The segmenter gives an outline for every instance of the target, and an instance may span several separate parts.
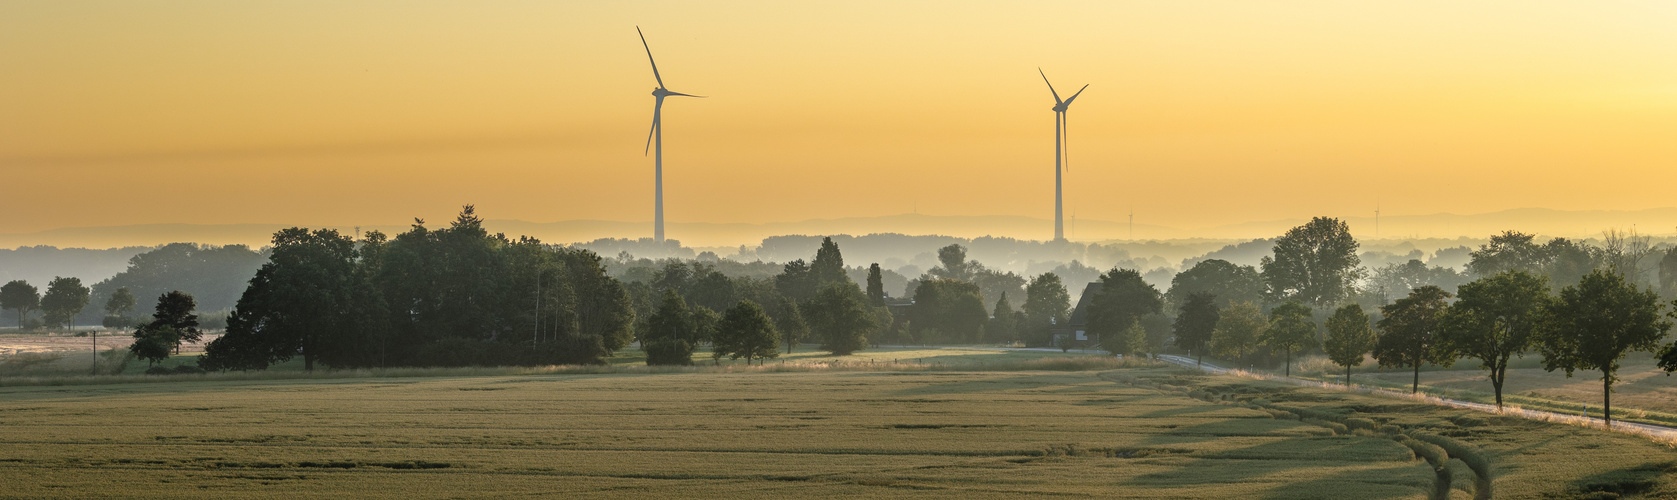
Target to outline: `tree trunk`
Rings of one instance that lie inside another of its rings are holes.
[[[1287,353],[1286,360],[1286,365],[1284,368],[1284,372],[1285,376],[1290,377],[1290,371],[1291,361],[1290,363],[1291,355],[1291,350],[1289,349],[1285,352]]]
[[[1610,408],[1611,380],[1607,373],[1604,370],[1603,385],[1604,389],[1603,394],[1603,399],[1604,403],[1603,407],[1604,421],[1608,427],[1611,427],[1612,422]]]
[[[314,364],[314,359],[311,353],[306,352],[304,353],[305,371],[308,372],[312,372]]]
[[[1198,357],[1196,359],[1196,365],[1197,367],[1202,366],[1203,362],[1203,353],[1200,353]]]
[[[1351,365],[1347,364],[1346,367],[1346,375],[1345,384],[1348,388],[1350,386],[1351,376]]]
[[[1503,409],[1504,405],[1502,391],[1505,379],[1506,363],[1503,366],[1492,369],[1491,374],[1496,404],[1499,411]]]
[[[91,331],[93,353],[92,374],[97,375],[98,359],[97,330]]]
[[[1414,370],[1413,373],[1412,390],[1412,394],[1418,393],[1418,382],[1419,366],[1420,360],[1415,361],[1413,366]]]

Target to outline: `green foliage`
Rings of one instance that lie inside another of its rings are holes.
[[[1261,259],[1261,273],[1272,296],[1278,299],[1291,299],[1322,307],[1330,306],[1354,294],[1354,285],[1361,277],[1360,260],[1356,253],[1359,245],[1349,232],[1348,226],[1344,221],[1326,217],[1315,217],[1308,223],[1291,229],[1276,241],[1272,255]]]
[[[182,342],[198,342],[202,338],[197,315],[193,313],[196,308],[196,302],[193,296],[181,291],[173,291],[161,295],[158,299],[150,324],[168,326],[177,332],[175,341],[171,348],[178,352]]]
[[[120,289],[126,288],[136,297],[153,297],[177,290],[191,294],[198,300],[198,306],[206,310],[220,310],[234,307],[248,281],[266,260],[265,254],[240,244],[220,246],[189,243],[171,243],[134,256],[128,260],[128,267],[121,272],[92,286],[93,300],[103,303]]]
[[[1414,371],[1412,392],[1418,391],[1419,367],[1424,364],[1449,365],[1454,359],[1442,335],[1444,314],[1448,306],[1446,300],[1453,295],[1435,286],[1428,285],[1415,289],[1410,295],[1382,308],[1382,318],[1378,323],[1380,332],[1372,353],[1382,367],[1411,367]]]
[[[966,259],[966,248],[958,244],[952,244],[938,249],[937,254],[941,265],[927,271],[928,274],[936,278],[960,281],[971,281],[974,271]]]
[[[1198,357],[1203,357],[1208,348],[1220,317],[1219,308],[1216,297],[1213,293],[1201,291],[1187,294],[1183,299],[1179,308],[1179,312],[1172,326],[1175,334],[1175,345],[1192,353]],[[1177,286],[1173,284],[1172,291],[1176,290]]]
[[[1438,266],[1429,267],[1419,260],[1414,259],[1402,264],[1392,263],[1375,270],[1367,288],[1373,292],[1381,294],[1381,298],[1406,296],[1413,290],[1422,286],[1432,285],[1448,291],[1456,290],[1461,284],[1467,281],[1467,275],[1446,267]]]
[[[1346,367],[1347,383],[1349,383],[1350,367],[1359,365],[1364,361],[1364,355],[1374,347],[1375,336],[1369,324],[1369,316],[1359,304],[1352,303],[1341,307],[1326,322],[1327,335],[1324,342],[1324,349],[1329,357],[1334,363]]]
[[[1016,313],[1004,292],[996,303],[992,311],[990,319],[984,330],[989,341],[995,343],[1006,343],[1015,340],[1018,332]]]
[[[1256,304],[1249,302],[1238,302],[1221,311],[1210,341],[1210,351],[1218,357],[1237,360],[1243,359],[1256,349],[1268,324],[1268,320]]]
[[[1025,315],[1025,329],[1028,333],[1026,340],[1028,346],[1048,346],[1051,340],[1050,330],[1054,324],[1065,324],[1070,307],[1070,296],[1060,277],[1050,271],[1031,279],[1026,288],[1026,300],[1022,308]]]
[[[869,304],[876,307],[885,305],[885,295],[882,271],[878,263],[872,263],[868,270],[868,275],[866,281],[866,292],[869,299]]]
[[[1490,241],[1470,253],[1471,261],[1467,264],[1468,272],[1476,276],[1486,277],[1508,271],[1524,271],[1531,274],[1548,277],[1551,290],[1576,283],[1600,263],[1598,258],[1587,247],[1563,238],[1556,238],[1543,245],[1536,244],[1533,235],[1512,231],[1506,231],[1501,234],[1493,236]]]
[[[1193,294],[1202,293],[1211,294],[1214,298],[1214,305],[1219,308],[1226,308],[1237,302],[1261,303],[1264,298],[1265,282],[1255,267],[1238,265],[1219,259],[1209,259],[1200,262],[1173,277],[1170,288],[1165,295],[1166,301],[1172,308],[1180,311]]]
[[[1163,307],[1162,295],[1155,287],[1143,280],[1141,274],[1134,269],[1114,269],[1100,276],[1101,289],[1088,299],[1091,303],[1086,306],[1088,315],[1086,331],[1091,335],[1102,337],[1102,346],[1109,345],[1103,338],[1109,335],[1123,335],[1133,325],[1138,325],[1143,316],[1161,312]],[[1128,344],[1128,340],[1113,345],[1122,346],[1130,352],[1145,350],[1145,333],[1142,334],[1142,347],[1132,349]]]
[[[809,337],[809,327],[803,316],[799,304],[789,298],[781,297],[777,303],[776,312],[773,316],[775,320],[775,326],[786,344],[787,354],[792,353],[794,345],[803,341]]]
[[[819,285],[809,267],[803,260],[799,259],[788,263],[783,267],[783,272],[775,277],[775,288],[780,294],[797,302],[804,302],[814,297]]]
[[[744,357],[748,364],[753,360],[771,359],[778,356],[779,335],[769,317],[759,305],[749,300],[744,300],[727,310],[719,323],[713,344],[713,351],[734,359]]]
[[[311,231],[301,228],[289,228],[276,233],[270,262],[260,268],[229,318],[226,334],[208,345],[198,364],[208,370],[257,369],[301,355],[310,371],[321,355],[349,357],[357,346],[350,342],[380,313],[359,308],[371,300],[355,295],[370,292],[370,287],[362,281],[364,274],[357,272],[355,244],[350,238],[329,229]]]
[[[22,280],[13,280],[0,287],[0,309],[12,310],[17,312],[19,330],[23,330],[25,318],[28,312],[37,309],[40,305],[40,296],[37,288]]]
[[[1519,270],[1508,270],[1460,286],[1458,294],[1459,300],[1446,310],[1442,324],[1442,344],[1455,355],[1477,359],[1489,372],[1498,406],[1502,407],[1502,392],[1509,360],[1529,350],[1537,339],[1539,326],[1545,322],[1544,315],[1552,302],[1546,278]]]
[[[685,301],[673,290],[666,290],[657,310],[649,319],[647,329],[640,334],[642,348],[647,354],[647,365],[688,365],[692,363],[691,355],[697,339],[698,333],[692,314]]]
[[[982,341],[988,316],[978,286],[972,283],[945,278],[938,278],[922,282],[915,292],[912,313],[913,336],[924,342],[943,343],[976,343]]]
[[[44,314],[45,323],[50,326],[63,326],[68,330],[75,317],[90,303],[90,289],[82,285],[79,278],[71,277],[56,277],[49,284],[47,290],[40,299],[40,307]]]
[[[1147,348],[1147,332],[1137,318],[1131,322],[1127,327],[1101,335],[1099,339],[1099,343],[1102,349],[1114,354],[1127,357],[1136,355],[1145,352]]]
[[[1283,351],[1287,355],[1286,375],[1290,376],[1291,356],[1293,352],[1314,347],[1317,339],[1316,325],[1313,321],[1313,312],[1309,307],[1298,301],[1288,301],[1272,310],[1268,324],[1261,335],[1260,342],[1272,349]]]
[[[866,305],[861,293],[852,283],[832,283],[822,288],[811,302],[806,314],[813,336],[821,342],[821,349],[836,355],[848,355],[864,348],[866,344],[866,336],[877,327],[875,316]]]
[[[136,304],[136,297],[125,287],[115,290],[107,301],[104,308],[107,318],[117,318],[117,322],[120,326],[124,321],[129,321],[127,317],[129,313],[133,312]],[[106,324],[107,327],[114,327],[117,325]]]
[[[809,271],[814,284],[818,288],[835,283],[842,283],[854,285],[845,272],[844,262],[838,245],[829,237],[824,237],[821,246],[817,251],[816,255],[810,266]]]
[[[147,360],[149,365],[170,357],[172,350],[181,342],[181,332],[166,323],[153,322],[136,329],[134,334],[135,342],[128,348],[136,357]]]
[[[1583,277],[1579,283],[1562,289],[1557,299],[1550,303],[1539,349],[1543,353],[1545,370],[1563,369],[1569,377],[1577,370],[1598,370],[1602,372],[1604,412],[1610,422],[1610,396],[1621,361],[1627,353],[1635,351],[1653,351],[1673,324],[1664,319],[1658,294],[1652,290],[1640,290],[1617,272],[1597,270]]]

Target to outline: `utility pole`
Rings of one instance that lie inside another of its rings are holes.
[[[1133,241],[1134,237],[1133,232],[1133,228],[1134,230],[1133,224],[1134,214],[1132,209],[1128,215],[1129,221],[1129,239]]]

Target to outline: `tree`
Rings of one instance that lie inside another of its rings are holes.
[[[829,237],[824,237],[823,242],[809,268],[813,280],[816,287],[821,287],[833,283],[840,283],[853,284],[845,271],[844,262],[838,245]]]
[[[859,290],[852,284],[834,283],[823,287],[812,301],[808,311],[808,319],[813,335],[822,342],[821,348],[835,355],[850,355],[866,346],[866,335],[876,327],[874,314],[866,305]]]
[[[941,265],[926,272],[936,278],[948,279],[960,281],[970,281],[973,276],[973,270],[966,259],[966,248],[958,244],[952,244],[938,249],[937,254]]]
[[[40,300],[40,306],[44,314],[46,324],[52,326],[65,326],[67,330],[72,330],[74,318],[90,303],[90,289],[82,285],[79,278],[71,277],[55,277],[49,284],[46,292]]]
[[[1480,360],[1482,369],[1488,369],[1498,407],[1503,407],[1502,394],[1509,360],[1529,350],[1537,338],[1539,326],[1545,322],[1544,315],[1552,300],[1546,278],[1520,270],[1508,270],[1460,286],[1458,293],[1459,300],[1447,309],[1443,321],[1443,343],[1452,353]]]
[[[725,312],[717,328],[715,347],[720,353],[724,351],[732,359],[745,358],[748,364],[754,359],[761,360],[778,356],[779,335],[768,316],[758,304],[749,300],[743,300]]]
[[[1652,351],[1673,324],[1663,319],[1658,294],[1651,289],[1640,290],[1619,273],[1608,270],[1596,270],[1585,276],[1577,284],[1563,288],[1548,309],[1546,327],[1538,346],[1543,355],[1546,370],[1563,369],[1570,378],[1576,370],[1598,370],[1602,372],[1604,421],[1611,426],[1610,396],[1621,361],[1627,353],[1637,351]]]
[[[673,290],[666,290],[657,311],[649,318],[647,331],[641,334],[642,349],[647,353],[647,365],[690,365],[696,333],[691,313],[684,300]]]
[[[791,355],[795,344],[801,342],[809,336],[809,328],[797,303],[789,298],[781,297],[777,308],[779,313],[776,319],[776,326],[786,344],[787,353]]]
[[[866,292],[869,299],[869,304],[876,307],[885,305],[885,296],[882,271],[878,263],[872,263],[869,267],[866,286],[867,286]]]
[[[1664,297],[1668,299],[1677,299],[1677,247],[1673,247],[1672,249],[1668,250],[1659,262],[1658,273],[1660,289]]]
[[[1132,325],[1138,325],[1144,315],[1161,312],[1163,307],[1162,294],[1152,285],[1144,281],[1140,273],[1132,269],[1115,269],[1100,276],[1101,288],[1089,298],[1092,303],[1087,305],[1088,318],[1086,331],[1101,338],[1102,346],[1110,345],[1104,338],[1108,335],[1124,335]],[[1125,341],[1111,344],[1123,350],[1120,354],[1133,353],[1132,343]],[[1144,347],[1145,333],[1142,337]]]
[[[1196,263],[1193,267],[1174,276],[1169,289],[1165,295],[1166,301],[1173,309],[1180,310],[1193,293],[1211,293],[1217,301],[1213,304],[1218,308],[1226,308],[1237,302],[1262,302],[1265,284],[1263,279],[1255,267],[1238,265],[1219,259],[1210,259]]]
[[[107,318],[115,318],[114,324],[103,325],[114,328],[125,327],[132,323],[127,314],[132,312],[136,303],[136,297],[125,286],[113,292],[104,307]]]
[[[1333,362],[1346,368],[1346,385],[1350,385],[1351,367],[1362,364],[1366,354],[1374,348],[1375,336],[1369,324],[1369,317],[1360,304],[1352,303],[1341,307],[1326,322],[1328,333],[1324,343],[1324,349]]]
[[[975,343],[983,340],[984,329],[988,316],[977,285],[967,282],[944,278],[924,281],[915,291],[912,318],[915,337],[932,342]]]
[[[1175,345],[1188,351],[1196,356],[1196,364],[1200,364],[1209,345],[1219,320],[1219,309],[1216,302],[1216,296],[1208,292],[1195,292],[1186,296],[1181,306],[1180,311],[1172,326],[1175,334]]]
[[[202,339],[202,332],[197,328],[199,324],[196,315],[192,313],[196,307],[196,303],[192,295],[179,291],[173,291],[160,296],[156,305],[152,323],[169,326],[176,332],[174,343],[170,346],[177,355],[182,342],[196,342]]]
[[[782,295],[799,302],[805,301],[813,297],[818,288],[818,284],[808,265],[800,259],[784,264],[783,272],[775,277],[775,287]]]
[[[170,356],[171,348],[180,342],[179,332],[166,324],[149,323],[135,330],[135,342],[131,344],[129,349],[135,356],[148,361],[148,366],[154,365],[158,362],[166,359]]]
[[[1268,321],[1256,304],[1249,302],[1238,302],[1220,312],[1218,322],[1211,339],[1211,351],[1219,357],[1234,360],[1243,359],[1256,348],[1260,341],[1262,334],[1268,325]]]
[[[17,311],[19,331],[23,329],[23,321],[27,313],[38,308],[41,299],[37,288],[22,280],[13,280],[0,287],[0,309]]]
[[[991,342],[1000,343],[1012,342],[1017,331],[1015,313],[1005,293],[1003,293],[996,303],[993,310],[989,321],[985,328],[985,332]]]
[[[1478,276],[1490,276],[1506,271],[1517,270],[1540,274],[1549,260],[1543,247],[1533,242],[1534,235],[1509,230],[1494,236],[1477,250],[1470,252],[1471,261],[1467,265],[1468,271]]]
[[[1107,332],[1099,337],[1100,348],[1118,356],[1132,356],[1140,353],[1146,349],[1146,332],[1139,319],[1132,320],[1125,328]]]
[[[1446,300],[1452,295],[1435,286],[1428,285],[1416,289],[1407,296],[1381,308],[1383,317],[1378,323],[1380,332],[1373,351],[1374,356],[1382,367],[1409,367],[1413,369],[1412,393],[1418,392],[1418,379],[1419,369],[1422,364],[1450,365],[1454,358],[1450,354],[1441,334],[1443,317],[1447,307]]]
[[[1291,354],[1296,351],[1314,347],[1317,338],[1312,309],[1299,301],[1289,301],[1271,310],[1268,326],[1264,330],[1260,340],[1262,344],[1286,353],[1285,375],[1290,377]]]
[[[264,369],[271,364],[302,355],[305,370],[312,371],[317,360],[330,365],[351,365],[353,358],[345,359],[344,346],[365,333],[383,328],[374,318],[389,317],[372,307],[371,286],[356,266],[357,253],[353,239],[330,229],[311,230],[295,227],[275,232],[269,260],[258,270],[229,316],[225,334],[207,345],[198,363],[205,370]],[[159,302],[160,313],[167,306],[176,315],[190,300],[190,296],[179,294],[176,298]],[[411,309],[400,310],[404,318],[429,308],[430,304],[417,304]],[[470,287],[457,284],[450,287]]]
[[[1279,299],[1293,299],[1320,307],[1328,307],[1352,295],[1356,281],[1361,278],[1360,261],[1357,255],[1358,242],[1350,235],[1347,223],[1334,218],[1316,217],[1310,222],[1291,229],[1276,241],[1272,255],[1261,259],[1261,273],[1272,295]]]
[[[1038,346],[1048,346],[1052,328],[1055,324],[1064,324],[1070,307],[1070,297],[1059,276],[1051,272],[1034,277],[1026,288],[1026,300],[1022,308],[1026,319],[1025,329],[1030,333],[1026,340],[1029,345]]]
[[[1437,266],[1430,267],[1415,258],[1403,264],[1392,263],[1375,270],[1367,288],[1382,294],[1382,298],[1396,296],[1407,296],[1413,289],[1432,284],[1448,291],[1454,290],[1467,280],[1467,276],[1447,267]]]

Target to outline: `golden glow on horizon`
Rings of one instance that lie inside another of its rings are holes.
[[[665,106],[666,214],[672,222],[763,222],[905,213],[1053,216],[1053,101],[1035,73],[1039,65],[1062,91],[1092,84],[1070,112],[1071,167],[1066,193],[1068,217],[1121,221],[1132,206],[1147,224],[1195,227],[1317,215],[1367,216],[1378,196],[1385,214],[1472,213],[1514,208],[1627,209],[1672,206],[1677,164],[1677,4],[1666,2],[1100,2],[1079,3],[869,2],[834,5],[768,2],[719,3],[19,2],[0,4],[0,179],[0,234],[60,227],[155,223],[401,224],[415,215],[438,221],[468,202],[493,219],[651,221],[652,159],[642,155],[655,86],[633,26],[644,28],[670,90],[712,97],[672,100]]]

